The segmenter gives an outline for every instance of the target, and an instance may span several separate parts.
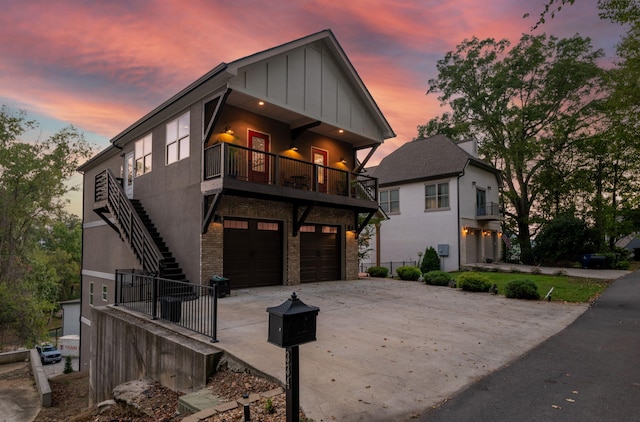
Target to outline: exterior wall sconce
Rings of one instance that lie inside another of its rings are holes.
[[[231,128],[230,126],[225,126],[224,131],[227,134],[232,135],[234,132]]]
[[[476,186],[476,181],[472,181],[472,186]]]
[[[464,235],[467,235],[469,232],[468,227],[463,227],[462,231]]]
[[[299,147],[298,149],[297,145],[293,144],[290,144],[290,149],[293,151],[298,151]]]
[[[341,157],[339,162],[342,164],[346,164],[347,163],[346,159],[345,159],[342,157]]]
[[[214,214],[214,218],[213,219],[214,223],[221,223],[223,222],[223,218],[222,216],[218,214]]]
[[[491,186],[487,186],[487,190],[491,190]]]

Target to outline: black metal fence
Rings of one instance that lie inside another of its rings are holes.
[[[205,286],[156,277],[142,270],[116,270],[116,276],[115,305],[124,307],[150,316],[154,319],[164,319],[186,329],[211,337],[212,342],[217,342],[217,313],[218,285]]]
[[[379,266],[389,269],[389,275],[392,276],[398,275],[394,272],[398,267],[405,266],[417,266],[419,262],[415,261],[398,261],[396,262],[382,262]],[[376,263],[364,263],[360,262],[360,272],[366,272],[371,267],[376,266]]]

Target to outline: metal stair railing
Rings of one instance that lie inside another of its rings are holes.
[[[121,185],[110,169],[106,169],[96,175],[95,180],[95,202],[104,201],[107,209],[113,216],[122,237],[130,246],[141,263],[144,270],[154,274],[159,275],[163,265],[163,256],[156,244],[126,195]]]

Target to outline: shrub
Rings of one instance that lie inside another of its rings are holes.
[[[433,247],[430,247],[425,250],[425,253],[423,259],[420,266],[420,269],[423,274],[431,271],[440,270],[440,258],[436,251]]]
[[[449,285],[449,282],[453,280],[453,277],[449,273],[439,270],[435,270],[437,271],[432,271],[425,273],[423,277],[426,284],[432,285],[445,286]]]
[[[474,273],[465,273],[458,276],[457,280],[457,286],[463,290],[467,291],[476,292],[485,292],[489,291],[491,284],[489,279],[485,276],[480,274]]]
[[[68,374],[73,372],[72,360],[71,356],[67,356],[65,359],[65,364],[63,372],[64,374]]]
[[[372,266],[367,270],[368,274],[372,277],[376,277],[385,278],[387,277],[389,272],[388,268],[384,267],[376,266]]]
[[[586,222],[570,214],[556,216],[552,221],[550,221],[544,224],[536,237],[535,246],[533,251],[537,262],[545,264],[555,264],[562,261],[574,262],[579,261],[583,253],[588,253],[595,252],[596,235]]]
[[[397,273],[400,279],[404,280],[417,281],[422,274],[419,268],[414,266],[401,266],[396,269],[396,273]]]
[[[630,269],[630,265],[629,261],[619,261],[616,266],[616,269],[621,270],[628,270]]]
[[[541,297],[538,292],[537,286],[532,280],[526,279],[516,279],[508,282],[505,286],[505,296],[508,298],[522,299],[533,300],[537,300]]]

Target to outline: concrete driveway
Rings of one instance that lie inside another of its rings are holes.
[[[281,381],[285,379],[285,351],[267,342],[268,307],[278,305],[288,299],[294,291],[305,304],[320,307],[317,323],[317,341],[300,346],[300,404],[306,415],[317,421],[402,421],[423,413],[427,408],[448,398],[465,386],[508,364],[571,323],[589,307],[585,304],[568,304],[549,302],[515,300],[483,293],[468,293],[446,287],[427,286],[422,283],[370,278],[352,281],[342,281],[240,290],[234,290],[231,296],[219,300],[218,346],[251,366]]]

